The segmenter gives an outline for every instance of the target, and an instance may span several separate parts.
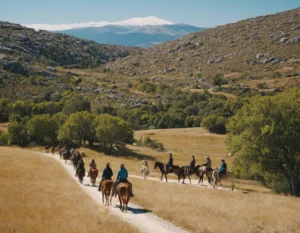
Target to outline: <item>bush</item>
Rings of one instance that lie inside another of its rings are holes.
[[[7,132],[3,133],[4,132],[0,131],[0,145],[3,145],[1,146],[6,145],[8,144],[8,133]]]
[[[210,116],[204,118],[201,123],[201,126],[209,130],[209,132],[221,134],[225,134],[226,132],[226,126],[227,120],[226,118],[214,115],[210,115]]]

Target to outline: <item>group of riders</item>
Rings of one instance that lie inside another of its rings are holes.
[[[79,153],[79,159],[76,166],[76,177],[80,171],[85,172],[85,165],[83,159],[78,150],[72,149],[66,146],[65,145],[63,149],[63,154],[71,158],[71,160]],[[117,174],[117,178],[112,192],[112,196],[114,195],[115,189],[119,183],[129,183],[132,188],[132,184],[128,180],[128,172],[124,164],[121,164],[119,170]],[[97,190],[101,191],[101,185],[104,180],[112,180],[113,172],[110,166],[110,162],[107,162],[105,167],[102,173],[102,178],[100,182],[99,189]],[[187,168],[186,172],[191,174],[196,172],[196,164],[195,155],[191,155],[192,159],[189,165],[185,167]],[[169,158],[167,164],[166,162],[164,168],[167,173],[171,173],[173,165],[173,157],[172,153],[169,153]],[[220,177],[224,174],[226,174],[227,169],[227,165],[224,159],[222,159],[220,167],[218,169],[218,177]],[[206,167],[206,171],[213,171],[212,166],[211,159],[207,155],[205,163],[201,164],[201,165]],[[89,177],[92,169],[97,170],[97,165],[94,159],[92,159],[89,165],[88,177]],[[145,158],[141,165],[148,167],[148,162]],[[133,193],[131,188],[131,196],[134,197]]]
[[[192,159],[190,163],[187,167],[186,173],[195,173],[196,162],[195,157],[196,156],[192,155]],[[227,165],[224,159],[223,160],[222,158],[220,167],[218,169],[218,177],[220,177],[225,174],[226,174],[227,170]],[[167,173],[171,172],[173,165],[173,158],[172,153],[169,153],[169,159],[167,163],[165,165],[165,170]],[[211,160],[209,156],[207,156],[206,159],[205,163],[201,164],[201,165],[206,167],[206,171],[212,171],[212,164]]]

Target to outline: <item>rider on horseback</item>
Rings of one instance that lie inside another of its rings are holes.
[[[172,169],[173,165],[173,160],[172,153],[169,153],[169,159],[167,163],[166,164],[166,171],[168,172]]]
[[[91,169],[96,169],[97,166],[94,159],[92,159],[89,165],[90,168],[88,172],[88,176],[89,178],[90,174]]]
[[[190,172],[193,172],[195,167],[196,162],[195,157],[196,156],[192,155],[192,161],[190,163],[189,168]]]
[[[118,172],[117,177],[117,181],[114,183],[114,187],[112,192],[112,196],[114,195],[115,191],[116,188],[119,183],[129,183],[131,186],[131,192],[130,194],[132,198],[134,196],[132,190],[132,184],[127,180],[128,176],[128,172],[124,165],[125,164],[121,164],[120,166],[120,170]]]
[[[206,170],[208,171],[212,170],[211,165],[211,161],[209,157],[209,156],[206,157],[206,161],[203,165],[202,163],[202,166],[206,166]]]
[[[227,169],[227,165],[224,159],[220,160],[222,161],[222,163],[218,170],[218,176],[220,180],[222,174],[226,174]]]
[[[147,167],[148,169],[148,161],[146,159],[145,157],[142,163],[142,165]]]
[[[110,167],[110,163],[107,162],[106,165],[105,169],[103,171],[102,175],[102,179],[99,185],[98,191],[101,191],[101,186],[103,181],[107,179],[111,180],[112,175],[113,177],[113,172],[111,168]]]
[[[83,159],[81,157],[77,164],[76,175],[77,176],[79,174],[80,170],[85,172],[84,163]]]

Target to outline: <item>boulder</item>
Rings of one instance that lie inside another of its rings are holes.
[[[284,43],[288,41],[290,39],[283,37],[285,38],[281,38],[280,41],[280,43]]]

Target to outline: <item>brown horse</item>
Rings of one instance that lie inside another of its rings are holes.
[[[49,153],[50,147],[49,146],[45,146],[45,152],[48,153]]]
[[[81,155],[76,152],[71,158],[71,160],[73,164],[74,170],[76,170],[78,161],[81,159]]]
[[[53,146],[52,148],[51,146],[51,150],[50,148],[52,155],[53,156],[55,152],[55,147]]]
[[[119,183],[116,188],[115,196],[118,195],[118,197],[120,204],[120,210],[123,212],[127,212],[129,200],[130,200],[130,195],[132,192],[132,188],[131,184],[127,183]]]
[[[213,170],[211,169],[207,169],[207,167],[205,166],[201,166],[201,164],[196,173],[197,176],[199,176],[199,180],[198,185],[199,185],[201,181],[201,187],[202,185],[204,176],[205,174],[208,180],[209,185],[212,179],[213,179],[212,176]]]
[[[232,192],[234,188],[234,183],[235,177],[233,173],[234,172],[228,171],[227,170],[226,174],[222,174],[220,178],[218,175],[218,169],[215,169],[214,171],[213,169],[212,176],[214,180],[214,184],[213,187],[215,188],[218,182],[219,182],[221,187],[223,188],[223,186],[221,182],[221,180],[225,180],[226,182],[226,180],[230,181],[230,182],[232,186],[231,187]]]
[[[111,198],[109,202],[109,197],[111,193],[111,191],[113,187],[114,182],[112,180],[106,179],[107,180],[103,180],[101,184],[102,197],[102,201],[104,205],[104,197],[106,201],[106,204],[108,207],[110,203],[111,205]]]
[[[172,168],[167,171],[166,172],[165,166],[166,165],[160,162],[156,161],[154,164],[154,169],[159,168],[162,174],[161,176],[161,180],[163,179],[163,175],[165,176],[166,182],[168,182],[167,178],[167,174],[169,173],[173,173],[177,175],[178,177],[178,184],[180,181],[180,167],[176,165],[172,166]]]
[[[191,170],[189,166],[184,166],[180,168],[179,180],[182,175],[183,179],[182,183],[184,184],[184,182],[187,175],[188,177],[191,185],[191,180],[190,176],[194,174],[197,174],[197,172],[199,168],[202,165],[198,165],[196,166]]]
[[[79,181],[82,185],[83,179],[84,176],[85,178],[85,169],[84,168],[82,169],[78,169],[77,175],[79,179]]]
[[[95,168],[91,168],[90,171],[90,176],[91,182],[93,187],[95,187],[96,179],[98,175],[98,170]]]

